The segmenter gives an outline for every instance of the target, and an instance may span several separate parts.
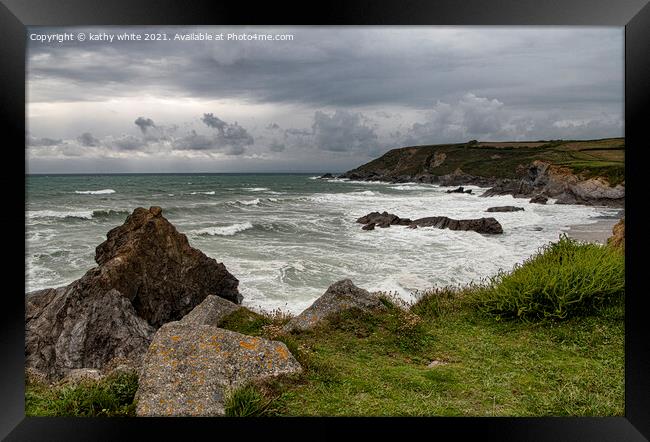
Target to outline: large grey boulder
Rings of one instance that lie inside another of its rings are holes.
[[[385,310],[386,306],[381,301],[377,294],[369,292],[354,285],[350,279],[344,279],[333,284],[309,307],[300,314],[289,321],[283,328],[283,332],[300,331],[311,329],[323,321],[332,314],[355,308],[365,311],[378,310]]]
[[[139,379],[139,386],[136,396],[137,403],[136,414],[140,416],[224,416],[226,397],[236,388],[252,381],[287,374],[299,373],[302,369],[284,343],[245,335],[208,325],[187,324],[179,321],[166,324],[157,331],[144,359]]]
[[[26,338],[25,342],[26,366],[42,373],[50,380],[56,380],[68,375],[76,369],[99,369],[115,358],[125,358],[129,360],[138,361],[144,354],[156,330],[143,319],[138,317],[130,301],[118,291],[113,290],[88,296],[74,283],[69,286],[56,289],[46,289],[28,294],[26,298]]]
[[[197,306],[190,312],[181,319],[181,323],[200,325],[209,325],[218,326],[225,317],[242,307],[239,305],[218,296],[211,295],[206,297],[202,303]]]

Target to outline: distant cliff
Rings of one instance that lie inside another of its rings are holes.
[[[528,197],[541,194],[558,200],[559,204],[600,204],[616,206],[624,206],[624,158],[625,146],[623,137],[609,139],[573,141],[561,140],[529,142],[479,142],[474,140],[467,143],[405,147],[391,150],[382,156],[355,169],[346,172],[338,177],[359,180],[401,182],[419,182],[453,186],[472,184],[490,188],[483,196],[510,194],[516,197]]]

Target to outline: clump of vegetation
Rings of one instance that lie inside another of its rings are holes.
[[[578,242],[563,235],[558,242],[548,244],[536,255],[514,268],[511,272],[501,272],[491,278],[489,284],[476,290],[474,294],[474,303],[480,311],[495,315],[499,318],[516,318],[526,320],[537,320],[548,319],[563,320],[573,316],[583,316],[598,313],[602,308],[615,304],[623,304],[625,282],[624,275],[624,256],[610,247]]]
[[[26,416],[71,416],[75,417],[116,416],[135,416],[135,408],[134,397],[138,387],[138,378],[136,373],[116,373],[100,380],[84,380],[77,383],[49,386],[45,383],[31,382],[26,385]]]
[[[227,397],[225,404],[225,415],[231,417],[254,417],[275,415],[275,411],[271,405],[273,401],[265,397],[255,385],[248,384],[244,386],[236,389]]]

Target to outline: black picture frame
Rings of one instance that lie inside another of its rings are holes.
[[[25,153],[21,148],[25,140],[25,73],[26,25],[72,26],[77,25],[186,25],[253,24],[390,25],[538,25],[625,26],[625,88],[626,200],[640,199],[644,163],[640,161],[643,149],[648,149],[642,113],[650,101],[650,7],[647,0],[508,0],[420,1],[406,0],[382,4],[370,1],[335,1],[324,4],[280,4],[268,1],[255,6],[247,2],[124,0],[0,0],[0,124],[6,158],[5,170],[0,176],[4,191],[14,196],[0,221],[5,245],[11,239],[11,247],[4,246],[3,280],[12,282],[3,299],[4,314],[1,322],[0,357],[3,375],[0,379],[0,395],[3,405],[0,415],[0,435],[8,440],[116,440],[137,434],[152,438],[193,440],[193,431],[202,431],[211,438],[232,430],[239,437],[246,436],[311,438],[344,434],[353,437],[366,437],[376,432],[391,436],[411,434],[415,437],[438,438],[447,436],[502,440],[636,441],[650,439],[650,340],[650,327],[643,304],[646,294],[641,288],[641,219],[635,202],[626,206],[626,263],[625,416],[596,418],[372,418],[246,419],[172,418],[26,418],[24,411],[24,301],[20,294],[24,289],[24,260],[15,256],[24,249],[24,219],[17,215],[24,210],[25,198],[18,185],[25,176]]]

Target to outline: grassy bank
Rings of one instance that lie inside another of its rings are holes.
[[[387,294],[383,299],[388,311],[373,313],[350,311],[334,316],[312,331],[282,335],[279,327],[288,320],[286,316],[260,314],[241,308],[219,324],[222,328],[284,341],[304,368],[303,374],[249,385],[234,392],[226,403],[227,414],[234,416],[314,415],[511,416],[622,416],[624,412],[624,258],[621,252],[609,246],[587,245],[564,238],[510,272],[498,275],[481,285],[437,289],[424,293],[416,304],[407,307]],[[27,394],[29,415],[92,414],[106,405],[96,406],[96,400],[85,399],[70,405],[70,397],[104,395],[112,388],[95,383],[82,388],[93,393],[67,392],[28,386]],[[132,404],[113,401],[115,413],[130,415]],[[104,414],[113,413],[110,403]]]

